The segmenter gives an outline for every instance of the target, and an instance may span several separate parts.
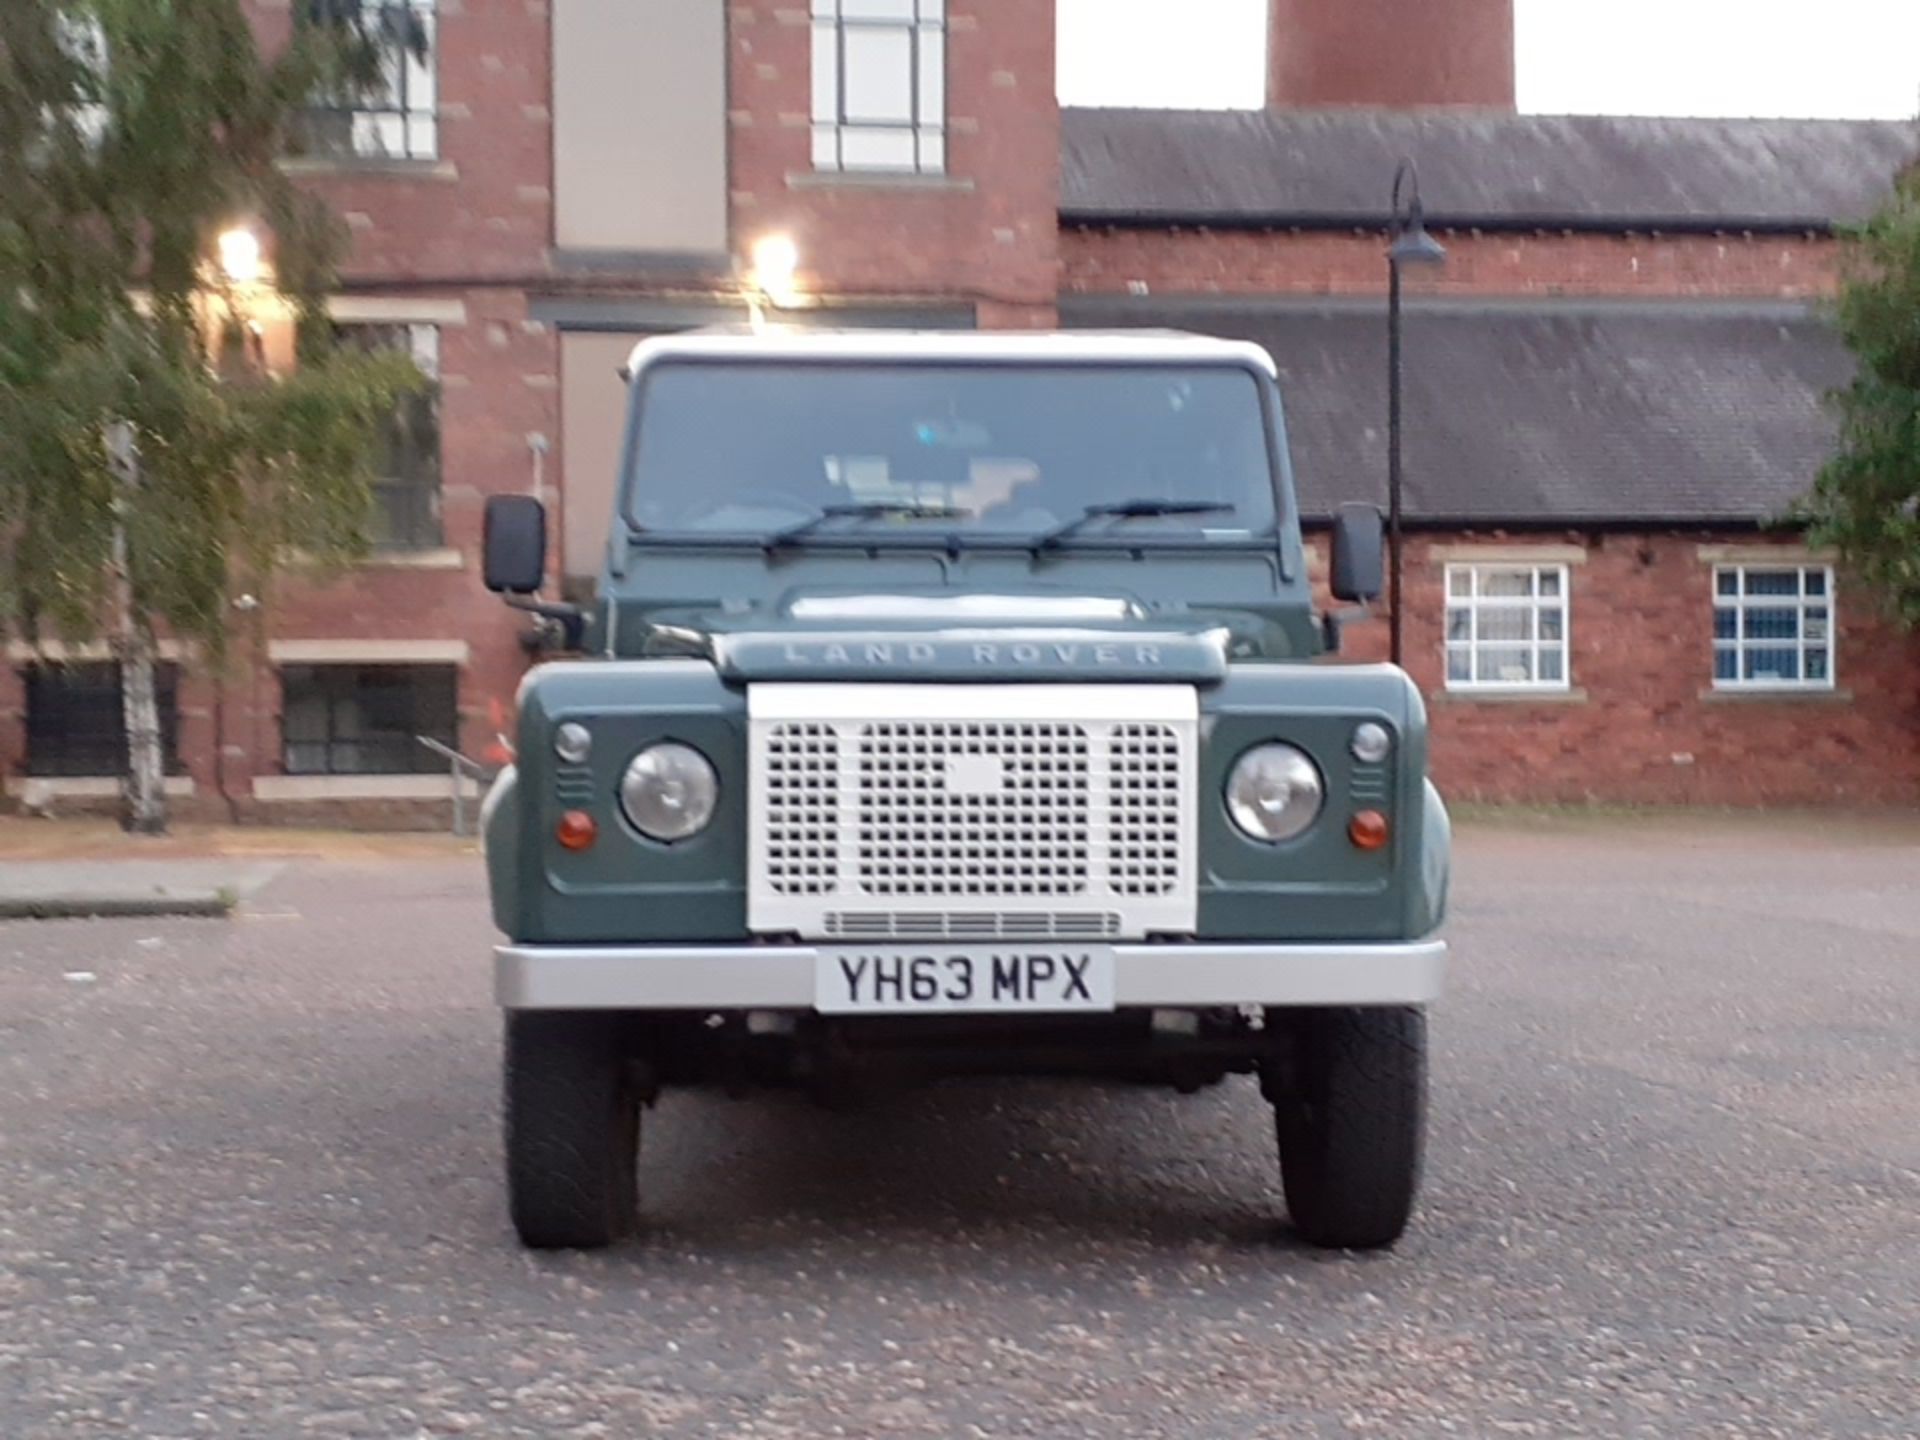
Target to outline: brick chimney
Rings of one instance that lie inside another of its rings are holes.
[[[1515,108],[1514,0],[1271,0],[1267,105],[1272,108],[1473,106],[1511,111]]]

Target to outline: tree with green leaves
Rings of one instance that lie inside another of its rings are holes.
[[[402,394],[424,382],[409,361],[336,347],[326,305],[345,231],[323,204],[288,181],[279,165],[313,100],[376,92],[393,10],[338,0],[308,6],[285,49],[264,57],[237,0],[0,0],[0,634],[109,644],[121,671],[129,755],[122,807],[128,829],[158,833],[167,824],[153,678],[157,635],[169,632],[217,669],[226,660],[238,596],[266,597],[286,566],[340,567],[366,551],[374,513],[373,480],[384,429]],[[263,284],[235,285],[215,264],[220,238],[242,225],[268,237],[272,269]],[[272,376],[260,362],[254,315],[263,307],[294,318],[298,365]]]
[[[1834,397],[1840,420],[1839,442],[1801,511],[1815,543],[1835,545],[1852,572],[1880,597],[1890,612],[1906,626],[1920,625],[1920,170],[1918,166],[1900,177],[1890,200],[1871,220],[1851,232],[1837,315],[1839,331],[1858,363],[1854,380]]]

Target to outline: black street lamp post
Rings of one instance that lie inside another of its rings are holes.
[[[1388,235],[1389,295],[1389,411],[1388,546],[1390,593],[1390,658],[1395,665],[1402,664],[1403,613],[1402,594],[1402,308],[1401,304],[1402,266],[1410,264],[1437,265],[1444,262],[1445,250],[1426,230],[1417,173],[1411,159],[1403,159],[1394,174]]]

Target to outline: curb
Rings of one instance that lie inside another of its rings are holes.
[[[128,917],[176,917],[227,918],[237,906],[237,897],[214,893],[178,895],[122,896],[73,894],[26,897],[0,895],[0,920],[18,919],[37,920]]]

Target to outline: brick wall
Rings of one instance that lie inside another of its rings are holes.
[[[1793,540],[1759,540],[1751,533],[1565,533],[1547,534],[1454,533],[1409,535],[1406,559],[1405,666],[1428,698],[1435,781],[1454,799],[1497,801],[1749,806],[1790,805],[1909,806],[1920,801],[1920,636],[1898,634],[1840,574],[1835,595],[1835,686],[1831,692],[1732,695],[1712,690],[1712,546],[1768,550],[1786,564],[1806,561],[1806,550]],[[1568,569],[1569,694],[1497,699],[1444,688],[1446,558],[1475,545],[1509,553],[1578,550]],[[1373,619],[1348,627],[1343,658],[1378,661],[1388,654],[1384,605]],[[1325,535],[1314,536],[1317,570],[1324,575]]]
[[[421,280],[442,283],[529,279],[545,272],[552,228],[550,76],[550,29],[547,0],[463,0],[441,4],[437,68],[440,99],[437,160],[375,165],[295,161],[290,168],[334,206],[352,230],[353,249],[344,271],[349,280]],[[264,47],[280,44],[293,20],[289,0],[246,0]]]
[[[1378,107],[1467,106],[1512,110],[1515,104],[1515,41],[1513,0],[1269,0],[1270,22],[1268,104],[1274,107],[1374,106]]]
[[[1836,276],[1838,246],[1823,236],[1510,233],[1437,230],[1448,252],[1445,266],[1422,270],[1411,282],[1421,293],[1454,294],[1811,298],[1830,293]],[[1380,233],[1283,230],[1125,229],[1074,227],[1061,232],[1061,292],[1068,294],[1124,294],[1141,285],[1156,294],[1329,294],[1382,292],[1386,280],[1385,243]]]
[[[948,154],[944,177],[833,176],[814,172],[810,156],[810,18],[807,4],[730,0],[729,19],[731,214],[736,251],[744,255],[760,234],[787,232],[799,246],[803,287],[819,293],[962,299],[982,305],[984,323],[1050,324],[1057,277],[1059,121],[1054,89],[1054,26],[1051,0],[951,0],[947,7]]]

